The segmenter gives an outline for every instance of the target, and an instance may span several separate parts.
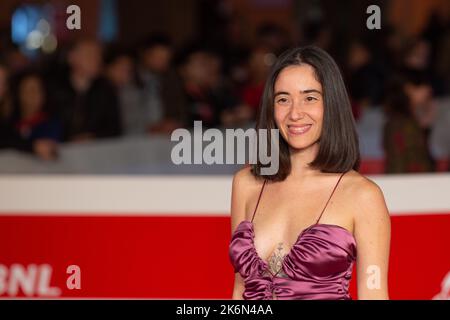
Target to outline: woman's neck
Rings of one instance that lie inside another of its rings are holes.
[[[315,159],[319,149],[319,143],[314,143],[314,144],[304,149],[292,149],[292,147],[290,151],[291,167],[291,172],[289,176],[294,179],[301,179],[312,176],[317,174],[318,169],[312,168],[308,165]]]

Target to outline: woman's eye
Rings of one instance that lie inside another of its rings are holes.
[[[285,98],[281,98],[277,100],[277,103],[279,103],[283,104],[287,102],[288,100]]]
[[[305,98],[307,99],[306,100],[309,102],[316,101],[317,99],[317,98],[310,96]]]

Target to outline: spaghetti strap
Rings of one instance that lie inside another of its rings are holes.
[[[255,209],[252,217],[251,221],[252,223],[255,215],[260,201],[264,188],[267,181],[266,179],[265,179],[259,195]]]
[[[317,219],[315,224],[318,224],[319,221],[328,204],[336,189],[339,183],[343,176],[346,172],[343,172],[339,178],[335,186],[332,191],[332,192],[325,205],[320,215],[319,214],[319,218]]]

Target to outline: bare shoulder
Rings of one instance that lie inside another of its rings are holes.
[[[232,225],[236,225],[236,224],[245,219],[250,219],[247,215],[249,204],[260,190],[263,183],[263,179],[257,179],[251,172],[250,165],[241,169],[235,173],[233,177],[232,188],[232,202],[231,207]]]
[[[352,170],[346,174],[346,179],[343,179],[345,192],[347,199],[352,199],[349,202],[354,209],[354,219],[362,218],[366,219],[379,218],[386,218],[389,214],[382,189],[372,180],[356,171]]]
[[[262,179],[257,179],[251,172],[251,168],[252,167],[248,166],[241,169],[234,174],[233,179],[233,189],[235,189],[241,193],[248,193],[246,194],[253,192],[251,191],[258,188],[262,185],[263,181]]]
[[[345,174],[344,185],[347,192],[351,193],[356,196],[364,198],[371,197],[376,197],[382,195],[382,190],[374,181],[354,170],[351,170]]]

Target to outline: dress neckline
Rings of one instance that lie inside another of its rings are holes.
[[[252,248],[254,252],[256,257],[259,261],[263,263],[265,269],[274,277],[281,271],[284,271],[284,267],[286,260],[292,253],[294,249],[300,242],[304,234],[308,231],[316,227],[326,227],[339,229],[351,237],[352,242],[356,244],[356,240],[353,234],[346,228],[339,225],[322,223],[317,222],[307,227],[300,232],[297,237],[296,240],[282,260],[280,269],[274,274],[269,268],[269,263],[260,256],[256,249],[254,242],[255,233],[254,228],[254,224],[252,221],[243,219],[236,228],[233,234],[234,235],[239,228],[243,223],[248,223],[250,227],[252,236],[251,241]]]
[[[279,270],[274,274],[270,270],[268,267],[268,262],[263,259],[258,253],[254,244],[254,238],[255,234],[253,221],[255,216],[265,187],[267,183],[267,179],[265,179],[261,188],[255,208],[251,220],[247,220],[243,220],[240,224],[245,221],[251,224],[250,225],[252,233],[252,246],[256,256],[264,265],[267,270],[274,276],[282,270],[285,263],[287,257],[290,256],[293,250],[298,243],[305,232],[319,225],[326,226],[332,226],[339,227],[345,230],[349,234],[350,234],[354,242],[353,234],[343,227],[336,225],[319,223],[322,216],[329,203],[342,178],[346,172],[342,172],[331,193],[327,201],[315,223],[301,231],[298,235],[294,243],[288,251],[288,253],[284,256],[282,260],[282,264]]]

